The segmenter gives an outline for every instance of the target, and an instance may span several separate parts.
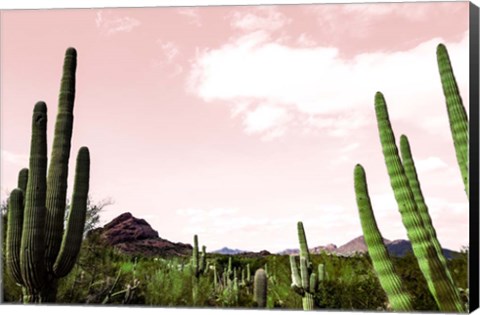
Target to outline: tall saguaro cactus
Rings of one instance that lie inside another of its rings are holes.
[[[63,225],[65,212],[69,156],[73,124],[73,105],[75,86],[75,74],[77,53],[73,47],[66,50],[63,73],[52,153],[47,178],[47,105],[43,102],[38,102],[33,111],[29,169],[22,170],[19,175],[19,187],[13,191],[9,208],[9,217],[7,229],[7,251],[6,256],[7,266],[17,283],[24,287],[24,303],[55,302],[58,279],[68,274],[74,266],[80,249],[85,221],[89,185],[90,159],[88,148],[82,147],[78,152],[71,207],[65,231]]]

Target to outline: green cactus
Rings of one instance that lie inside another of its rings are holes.
[[[319,264],[318,267],[318,278],[319,284],[324,281],[326,280],[325,269],[324,264]]]
[[[26,167],[19,172],[18,181],[18,189],[22,190],[25,193],[27,185],[28,179],[28,170]]]
[[[206,259],[206,246],[202,246],[202,255],[199,254],[198,236],[194,235],[194,244],[192,254],[192,261],[191,265],[193,269],[193,274],[192,295],[194,305],[196,305],[198,301],[197,302],[198,296],[198,282],[201,275],[205,273],[206,267],[207,266]]]
[[[380,92],[375,95],[375,107],[381,143],[391,183],[408,236],[412,244],[413,250],[429,288],[441,311],[464,312],[459,293],[454,284],[434,228],[422,193],[407,137],[402,135],[400,141],[401,159],[399,155],[384,98]],[[388,296],[393,307],[397,310],[411,310],[411,304],[407,299],[399,281],[394,273],[375,221],[369,200],[363,168],[358,165],[355,169],[355,187],[362,225],[368,248],[382,285]],[[448,112],[453,139],[457,157],[467,194],[469,194],[468,183],[468,121],[456,83],[445,46],[441,44],[437,48],[437,59]]]
[[[443,91],[445,97],[450,127],[455,149],[457,160],[461,173],[465,188],[465,192],[469,195],[468,144],[469,139],[468,132],[468,118],[456,81],[453,71],[448,53],[445,45],[439,44],[437,47],[437,60]]]
[[[406,175],[417,206],[419,216],[423,222],[427,233],[429,234],[429,238],[437,253],[439,259],[442,265],[445,270],[450,282],[453,283],[453,280],[447,266],[446,260],[443,254],[442,248],[437,238],[435,229],[433,226],[431,218],[428,211],[428,208],[425,202],[416,170],[415,164],[412,155],[410,145],[408,139],[404,134],[400,138],[400,148],[401,156]]]
[[[200,277],[201,274],[205,272],[206,266],[206,246],[202,246],[202,254],[200,255],[199,253],[198,236],[194,234],[194,244],[192,254],[192,265],[194,272],[194,274],[196,278]]]
[[[260,268],[255,272],[254,281],[254,300],[259,308],[266,308],[267,302],[267,277],[264,269]]]
[[[230,279],[233,274],[232,263],[232,257],[230,256],[228,260],[227,276]]]
[[[54,302],[56,297],[57,280],[70,272],[74,265],[80,249],[85,221],[86,205],[89,183],[90,158],[88,149],[84,147],[79,150],[78,155],[71,209],[65,231],[63,225],[65,211],[68,168],[73,121],[73,106],[77,50],[70,48],[66,51],[58,111],[51,159],[47,178],[47,142],[46,138],[47,108],[45,102],[38,102],[35,106],[33,114],[29,169],[21,171],[19,177],[19,189],[15,190],[9,213],[12,219],[7,226],[8,243],[7,248],[7,266],[17,283],[24,287],[24,303]]]
[[[217,289],[219,286],[218,280],[217,271],[216,265],[213,265],[213,276],[214,290],[217,291]]]
[[[373,212],[369,196],[364,169],[361,165],[356,165],[354,172],[354,183],[355,191],[365,243],[367,244],[369,254],[372,260],[374,268],[377,273],[381,285],[387,295],[392,308],[397,311],[409,311],[413,310],[411,302],[411,297],[403,287],[400,279],[395,272],[387,250],[383,242],[383,238],[377,226]]]
[[[443,254],[437,250],[432,239],[434,236],[431,232],[433,227],[427,228],[430,222],[425,222],[419,212],[418,206],[403,164],[400,158],[395,141],[395,137],[391,126],[385,100],[382,94],[378,92],[375,97],[375,107],[378,126],[385,161],[397,204],[398,204],[403,223],[407,230],[407,234],[412,244],[412,247],[420,268],[427,282],[429,289],[436,301],[441,311],[445,311],[460,312],[464,311],[458,291],[454,284],[447,268],[439,257]]]
[[[16,283],[23,286],[23,281],[20,269],[20,249],[23,221],[23,211],[22,211],[24,204],[24,190],[17,188],[11,192],[9,199],[7,216],[8,215],[7,223],[6,246],[6,266]]]
[[[300,248],[300,274],[299,274],[297,265],[295,260],[295,256],[291,255],[290,260],[292,282],[291,287],[296,293],[302,296],[302,304],[304,310],[314,310],[314,296],[318,290],[318,277],[316,273],[312,271],[312,263],[311,261],[304,229],[302,222],[298,222],[297,226]]]
[[[202,246],[202,250],[200,255],[199,251],[198,240],[198,236],[194,234],[194,246],[192,254],[192,265],[194,269],[194,273],[197,278],[199,277],[207,271],[208,263],[207,265],[206,255],[207,257],[206,250],[206,246]]]

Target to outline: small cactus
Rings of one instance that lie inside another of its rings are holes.
[[[267,302],[267,277],[265,271],[265,270],[260,268],[255,272],[254,281],[254,300],[259,308],[266,308]]]
[[[205,273],[207,265],[206,260],[206,246],[202,246],[202,255],[199,254],[198,236],[194,235],[194,244],[192,254],[192,260],[191,265],[193,269],[193,273],[192,296],[194,305],[196,305],[198,301],[197,302],[198,296],[198,282],[201,275]]]

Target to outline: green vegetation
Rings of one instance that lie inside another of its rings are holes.
[[[93,233],[83,242],[78,262],[69,275],[58,281],[57,303],[66,304],[121,304],[173,307],[192,307],[194,302],[192,294],[194,273],[192,268],[188,268],[192,257],[155,257],[127,256],[110,247],[105,247]],[[258,305],[254,298],[253,279],[250,287],[238,284],[238,289],[234,287],[233,271],[231,279],[223,280],[223,270],[228,270],[229,259],[233,270],[252,270],[258,270],[268,264],[270,276],[267,277],[266,309],[303,309],[302,299],[292,293],[289,255],[272,255],[261,257],[228,256],[207,253],[207,260],[211,267],[198,280],[198,291],[195,307],[234,308],[254,308]],[[366,310],[388,310],[388,300],[377,278],[368,254],[349,257],[322,254],[310,254],[312,265],[325,265],[325,279],[319,283],[319,291],[313,296],[316,306],[323,309]],[[407,291],[411,293],[413,308],[417,310],[439,310],[430,294],[414,255],[408,255],[402,258],[392,257],[398,275]],[[448,262],[455,281],[459,287],[467,288],[467,252],[462,254]],[[19,302],[22,295],[21,288],[17,286],[11,276],[5,275],[4,296],[5,302]],[[132,293],[127,300],[126,295],[129,285]],[[216,285],[214,279],[215,269],[218,275]]]

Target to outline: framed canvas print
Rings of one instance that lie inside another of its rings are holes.
[[[1,237],[2,243],[1,310],[19,311],[32,305],[48,311],[58,304],[73,310],[120,311],[138,307],[166,311],[232,310],[386,312],[467,313],[478,309],[479,291],[479,158],[479,9],[474,3],[463,1],[438,2],[298,3],[183,3],[141,7],[5,8],[0,11],[1,188]]]

